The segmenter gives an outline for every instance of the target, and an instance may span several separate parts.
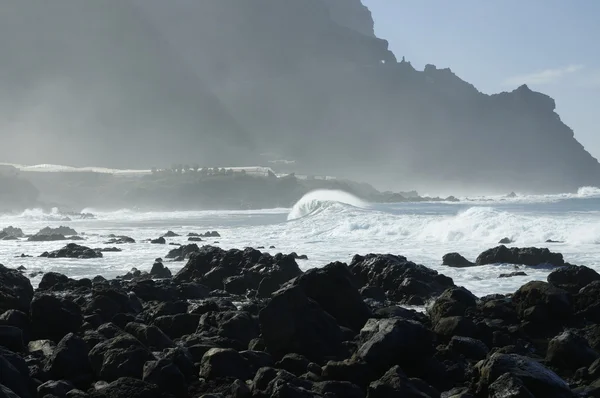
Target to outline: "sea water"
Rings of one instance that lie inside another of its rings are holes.
[[[386,253],[401,255],[453,278],[456,284],[464,286],[479,296],[494,293],[510,293],[529,280],[545,280],[551,270],[543,267],[523,267],[505,264],[462,268],[453,268],[442,265],[442,255],[457,251],[472,261],[484,250],[498,245],[498,240],[507,237],[515,242],[508,246],[528,247],[547,247],[551,250],[562,253],[568,262],[593,268],[600,272],[600,189],[583,187],[575,194],[536,196],[465,198],[455,203],[427,203],[371,204],[340,191],[320,191],[309,193],[291,209],[277,209],[246,211],[141,212],[130,210],[107,212],[88,209],[97,218],[67,221],[56,211],[47,213],[34,209],[15,215],[0,215],[0,228],[11,225],[22,228],[26,234],[33,234],[44,227],[70,226],[84,236],[86,240],[76,243],[94,248],[107,247],[108,234],[131,236],[136,244],[119,245],[123,252],[109,252],[99,259],[50,259],[37,257],[43,252],[59,249],[68,242],[0,241],[0,263],[13,268],[24,266],[26,276],[38,272],[56,271],[75,278],[103,276],[111,279],[132,269],[149,270],[157,257],[164,258],[173,246],[168,243],[188,244],[186,234],[217,230],[222,236],[218,238],[209,238],[197,244],[211,244],[225,249],[263,246],[273,254],[277,252],[307,254],[308,260],[298,260],[301,269],[323,266],[333,261],[349,262],[355,254]],[[179,233],[181,237],[167,238],[167,245],[152,244],[144,240],[161,236],[169,230]],[[499,274],[512,272],[516,269],[526,272],[527,276],[498,279]],[[175,272],[185,266],[183,262],[167,262],[167,266]],[[36,286],[41,276],[31,277]],[[545,243],[549,239],[562,243]],[[34,256],[21,258],[21,254]]]

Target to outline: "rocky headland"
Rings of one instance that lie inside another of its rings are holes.
[[[0,266],[0,395],[8,398],[71,397],[141,398],[228,397],[376,398],[411,397],[429,398],[510,397],[599,397],[600,391],[600,275],[589,268],[565,263],[560,254],[534,248],[508,249],[502,246],[483,252],[474,264],[505,261],[536,266],[551,266],[547,281],[528,282],[512,294],[477,297],[448,277],[396,255],[372,254],[354,257],[349,264],[336,262],[302,273],[294,255],[270,254],[253,249],[229,250],[192,244],[167,257],[188,261],[174,276],[160,258],[148,272],[138,270],[112,281],[101,277],[75,280],[53,272],[44,274],[36,289],[20,271]],[[444,259],[467,266],[463,257],[454,252]],[[77,257],[85,247],[66,246],[63,250]],[[413,310],[413,305],[424,306],[425,312]]]

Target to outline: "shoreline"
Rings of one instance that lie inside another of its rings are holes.
[[[464,288],[455,285],[452,279],[400,256],[376,254],[354,257],[350,263],[335,263],[302,272],[294,255],[271,255],[252,249],[226,251],[213,246],[179,247],[177,254],[186,266],[172,276],[168,262],[156,261],[149,273],[138,272],[119,279],[71,279],[58,273],[46,273],[37,289],[18,271],[0,267],[0,330],[4,342],[0,357],[13,366],[10,379],[0,373],[0,382],[20,396],[123,397],[210,397],[369,397],[417,396],[426,397],[482,397],[514,393],[551,397],[594,397],[600,390],[600,274],[587,267],[565,264],[562,256],[542,249],[512,249],[501,246],[483,252],[475,262],[483,264],[500,258],[532,264],[541,260],[556,263],[546,280],[526,283],[513,294],[476,297]],[[425,313],[407,309],[406,305],[428,305]],[[444,259],[458,263],[464,261],[454,255]]]

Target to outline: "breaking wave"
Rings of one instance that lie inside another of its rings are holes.
[[[304,195],[293,207],[288,215],[288,221],[297,219],[316,214],[326,209],[338,206],[347,207],[364,208],[368,206],[366,202],[351,194],[340,190],[316,190]]]

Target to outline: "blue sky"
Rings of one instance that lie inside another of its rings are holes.
[[[600,0],[362,0],[372,11],[377,36],[389,41],[391,49],[400,60],[403,55],[419,70],[430,62],[440,68],[449,67],[461,78],[473,84],[481,91],[488,94],[512,90],[525,82],[534,90],[548,94],[555,99],[560,118],[575,131],[575,136],[596,158],[600,158]]]

